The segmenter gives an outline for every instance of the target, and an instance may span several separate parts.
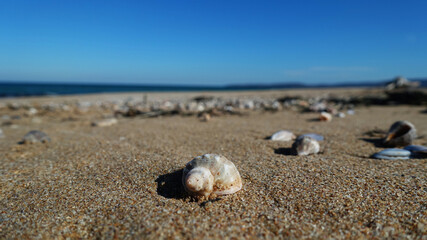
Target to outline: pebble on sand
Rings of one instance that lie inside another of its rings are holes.
[[[37,130],[32,130],[25,135],[22,140],[22,143],[26,144],[29,143],[35,143],[39,142],[43,143],[50,142],[51,140],[49,136],[45,133]]]
[[[115,118],[108,118],[110,119],[99,120],[101,121],[92,122],[92,126],[103,127],[105,127],[113,125],[118,123],[117,119]]]

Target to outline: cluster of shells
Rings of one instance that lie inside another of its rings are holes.
[[[412,158],[416,158],[420,156],[424,157],[427,153],[427,147],[418,145],[412,145],[413,141],[417,138],[417,133],[416,129],[414,125],[408,121],[397,121],[391,125],[386,135],[383,140],[383,145],[391,148],[388,148],[372,155],[373,158],[383,159],[390,160],[399,160]],[[402,149],[397,147],[405,147]]]
[[[315,97],[311,98],[291,97],[276,98],[270,97],[241,97],[227,98],[204,96],[200,96],[191,98],[163,99],[148,99],[148,95],[143,95],[143,98],[133,98],[109,100],[89,101],[81,101],[79,100],[59,102],[49,102],[40,104],[36,104],[27,102],[12,102],[0,105],[0,109],[3,108],[24,112],[23,115],[30,116],[43,115],[47,113],[65,112],[84,113],[95,111],[99,111],[108,112],[116,117],[153,117],[173,115],[194,115],[199,117],[203,121],[208,121],[213,117],[236,114],[239,115],[244,114],[250,111],[279,111],[287,109],[304,112],[317,112],[321,114],[320,119],[328,122],[333,116],[344,117],[348,110],[349,115],[354,107],[352,104],[346,104],[346,98],[341,100]]]

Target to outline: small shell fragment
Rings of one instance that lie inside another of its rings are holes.
[[[321,112],[319,118],[320,121],[327,121],[327,122],[332,120],[332,115],[330,113],[326,112]]]
[[[208,113],[204,112],[199,118],[199,120],[203,122],[207,122],[211,119],[211,115]]]
[[[295,139],[296,137],[292,132],[284,130],[281,130],[273,134],[270,138],[271,140],[276,141],[290,141]]]
[[[103,127],[105,127],[113,125],[118,123],[117,119],[115,118],[108,118],[110,119],[106,119],[98,121],[92,123],[92,126]]]
[[[303,137],[298,139],[293,143],[292,147],[296,153],[298,155],[302,156],[311,154],[315,154],[319,152],[320,150],[320,146],[318,142],[314,139],[310,137],[306,136]]]
[[[45,133],[37,130],[32,130],[25,135],[22,140],[22,143],[26,144],[29,143],[35,143],[39,142],[43,143],[50,142],[51,140],[49,136]]]
[[[242,181],[239,172],[233,163],[221,155],[211,154],[205,154],[197,157],[185,165],[183,172],[182,182],[186,191],[194,196],[202,196],[207,197],[211,194],[222,195],[231,194],[239,191],[242,187]]]
[[[411,152],[403,149],[393,148],[389,148],[391,149],[386,149],[372,155],[373,158],[391,160],[402,160],[409,159]]]
[[[384,141],[384,144],[391,147],[400,146],[404,146],[411,145],[413,140],[416,138],[416,130],[413,124],[407,121],[398,121],[391,125],[391,126]]]

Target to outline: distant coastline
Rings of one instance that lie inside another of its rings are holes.
[[[355,83],[319,84],[282,83],[268,84],[239,84],[220,86],[208,86],[186,85],[154,85],[126,84],[122,84],[70,83],[44,83],[25,82],[15,83],[11,81],[0,81],[0,98],[17,97],[42,96],[68,95],[83,94],[106,93],[135,92],[183,92],[187,91],[191,92],[196,91],[234,91],[257,90],[297,89],[312,88],[335,88],[358,87],[381,87],[385,85],[387,81]],[[419,81],[421,87],[427,87],[427,79],[409,79],[412,81]]]

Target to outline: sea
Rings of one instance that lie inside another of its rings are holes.
[[[234,91],[257,90],[284,89],[315,88],[359,87],[377,87],[384,86],[386,81],[373,82],[355,83],[326,84],[322,85],[310,85],[298,83],[260,84],[250,84],[218,86],[177,85],[149,85],[127,84],[122,84],[66,83],[44,83],[24,82],[0,81],[0,98],[20,97],[39,96],[47,96],[66,95],[83,94],[106,93],[135,92],[170,92],[203,91]],[[422,87],[427,87],[427,79],[419,79]]]

